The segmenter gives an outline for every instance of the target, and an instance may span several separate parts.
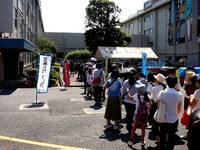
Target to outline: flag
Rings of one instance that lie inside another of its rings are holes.
[[[38,76],[37,85],[36,92],[39,93],[47,93],[48,91],[49,79],[50,75],[51,65],[52,57],[47,55],[39,55],[39,63]]]
[[[65,86],[69,86],[70,84],[70,65],[68,61],[64,61],[63,75],[63,79],[65,83]]]
[[[142,72],[147,78],[147,54],[146,53],[142,53]]]

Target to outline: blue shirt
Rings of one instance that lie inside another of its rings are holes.
[[[112,78],[110,79],[105,83],[106,87],[109,87],[108,90],[108,96],[113,97],[121,96],[120,95],[120,90],[122,86],[122,84],[119,80],[113,81],[115,80]],[[114,81],[114,82],[110,87],[110,84]]]

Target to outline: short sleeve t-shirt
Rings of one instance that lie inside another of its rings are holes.
[[[200,108],[200,89],[197,89],[194,94],[195,95],[193,95],[196,100],[197,100],[197,104],[195,106],[192,111],[193,112],[198,109]]]
[[[182,99],[182,95],[177,91],[173,88],[168,88],[164,90],[159,93],[158,98],[159,100],[163,101],[163,102],[165,105],[165,112],[166,118],[165,122],[168,123],[175,123],[178,119],[179,118],[178,111],[178,105],[180,101],[181,103]]]
[[[114,81],[114,79],[112,78],[108,80],[105,84],[108,88],[109,86],[108,92],[108,96],[115,97],[119,96],[120,94],[120,90],[122,86],[122,83],[118,80]],[[111,82],[112,84],[110,87]]]

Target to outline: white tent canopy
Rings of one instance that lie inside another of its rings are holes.
[[[100,60],[104,58],[109,58],[126,59],[134,58],[137,59],[141,59],[142,55],[142,53],[146,53],[147,54],[147,58],[153,59],[157,59],[158,57],[153,51],[151,48],[147,47],[98,47],[97,51],[95,55],[95,58],[100,59]]]

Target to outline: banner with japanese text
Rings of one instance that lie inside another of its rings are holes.
[[[69,86],[70,84],[70,65],[68,61],[64,61],[63,74],[63,79],[65,83],[65,86]]]
[[[49,79],[50,75],[51,65],[52,57],[47,55],[39,55],[39,63],[38,76],[37,85],[36,92],[39,93],[47,93],[48,91]]]

